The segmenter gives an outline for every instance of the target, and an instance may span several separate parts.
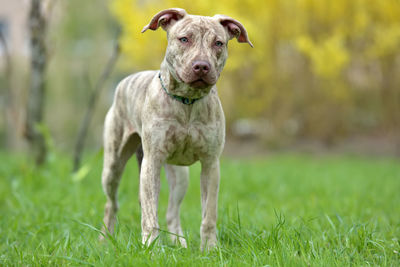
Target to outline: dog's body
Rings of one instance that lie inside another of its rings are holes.
[[[240,42],[247,42],[251,45],[244,27],[238,22],[226,16],[204,17],[187,15],[183,9],[169,9],[159,12],[144,29],[156,30],[160,25],[167,31],[169,42],[165,59],[162,63],[160,71],[145,71],[127,77],[118,85],[113,104],[106,117],[104,135],[104,163],[102,177],[103,188],[107,196],[104,221],[108,229],[112,234],[118,208],[117,199],[117,190],[121,175],[128,159],[141,145],[143,150],[143,161],[139,156],[140,176],[140,191],[139,195],[142,211],[142,242],[146,244],[154,240],[158,234],[158,222],[157,213],[161,166],[165,166],[166,173],[170,188],[170,195],[167,216],[168,230],[173,234],[172,239],[178,240],[181,245],[186,246],[186,242],[182,235],[179,214],[180,205],[187,188],[189,172],[187,167],[197,161],[201,161],[201,192],[202,214],[201,234],[202,248],[216,246],[216,234],[217,203],[219,184],[219,157],[223,149],[225,134],[225,120],[215,84],[224,66],[227,55],[226,42],[236,36]]]

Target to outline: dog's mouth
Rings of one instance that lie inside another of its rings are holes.
[[[198,79],[189,83],[191,87],[196,88],[202,89],[203,88],[208,87],[210,84],[206,81],[204,79],[200,78],[201,79]]]
[[[191,87],[197,89],[204,89],[214,84],[213,82],[209,81],[207,81],[207,77],[195,77],[198,79],[194,79],[190,81],[190,77],[189,79],[183,79],[182,76],[180,76],[178,72],[175,72],[176,75],[178,79],[182,82],[187,84]]]

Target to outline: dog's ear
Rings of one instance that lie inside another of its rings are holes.
[[[160,26],[165,30],[167,30],[177,21],[181,19],[187,15],[186,11],[184,9],[176,8],[170,8],[172,9],[168,9],[161,11],[154,16],[148,25],[147,25],[143,28],[142,33],[149,29],[152,30],[156,30]]]
[[[252,48],[254,46],[253,45],[249,39],[247,33],[247,32],[243,25],[238,21],[230,17],[223,15],[215,15],[214,17],[227,31],[231,39],[235,37],[237,38],[238,42],[244,43],[248,43]]]

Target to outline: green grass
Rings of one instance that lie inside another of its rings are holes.
[[[130,161],[120,187],[120,209],[115,237],[103,245],[97,241],[105,200],[100,183],[101,157],[91,156],[91,170],[84,168],[80,175],[73,177],[70,173],[70,163],[68,158],[53,155],[49,163],[40,169],[34,168],[25,158],[0,153],[0,266],[58,266],[62,265],[129,266],[176,266],[226,266],[338,266],[359,265],[400,266],[400,165],[399,160],[342,156],[277,155],[264,158],[236,160],[224,158],[221,162],[221,179],[218,226],[219,247],[215,251],[202,253],[199,249],[200,205],[199,174],[200,165],[192,166],[189,189],[182,207],[182,223],[188,242],[188,250],[170,244],[166,232],[161,235],[161,245],[145,249],[140,243],[140,211],[138,203],[138,182],[136,162]],[[168,193],[166,181],[163,176],[160,203],[160,227],[166,230],[165,215]]]

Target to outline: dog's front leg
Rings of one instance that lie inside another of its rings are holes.
[[[169,185],[170,190],[168,206],[167,213],[167,221],[168,229],[172,234],[170,236],[173,242],[179,244],[184,247],[188,247],[185,238],[177,236],[183,236],[183,232],[181,227],[180,218],[180,209],[181,203],[184,197],[188,187],[189,177],[189,167],[185,166],[177,166],[165,164],[165,170]]]
[[[141,211],[142,216],[141,220],[142,230],[142,243],[148,245],[149,245],[157,238],[159,230],[158,219],[158,202],[160,186],[160,176],[161,162],[157,160],[153,157],[144,155],[146,156],[143,158],[140,176],[140,189]]]
[[[220,175],[219,164],[219,158],[202,162],[201,181],[202,219],[200,232],[201,238],[201,246],[202,250],[206,249],[207,250],[212,248],[217,245],[216,229],[218,196]]]

